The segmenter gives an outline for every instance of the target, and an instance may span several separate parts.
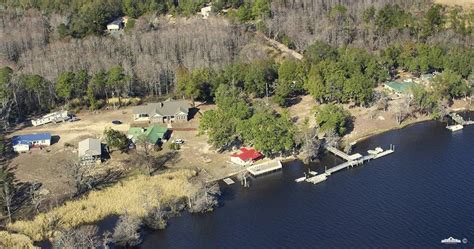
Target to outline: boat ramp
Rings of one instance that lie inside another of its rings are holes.
[[[348,154],[334,147],[327,147],[328,151],[342,158],[347,161],[325,171],[325,173],[318,175],[306,178],[306,182],[309,182],[314,184],[319,183],[326,180],[328,176],[334,173],[349,167],[351,167],[363,164],[365,162],[385,156],[390,154],[394,152],[394,146],[391,145],[388,150],[384,150],[378,146],[375,150],[369,150],[368,153],[370,154],[363,156],[358,153],[352,155],[348,155]]]

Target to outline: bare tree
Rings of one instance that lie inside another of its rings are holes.
[[[76,189],[76,195],[79,195],[84,193],[93,188],[93,178],[89,176],[89,166],[85,164],[82,164],[76,161],[73,161],[68,163],[67,167],[70,178],[72,180],[73,184]]]
[[[319,139],[317,135],[317,131],[316,128],[309,128],[309,127],[304,131],[303,138],[302,150],[303,156],[303,162],[307,164],[316,158],[319,154],[319,150],[321,146],[320,140]]]
[[[389,99],[388,95],[384,92],[381,92],[377,94],[376,99],[377,99],[376,102],[377,109],[380,110],[387,111]]]
[[[143,220],[144,224],[149,228],[156,230],[165,228],[167,224],[168,212],[160,205],[158,206],[153,208],[149,211]]]
[[[220,194],[220,189],[218,183],[208,184],[203,183],[198,189],[195,194],[191,197],[189,199],[188,207],[190,212],[202,212],[211,211],[213,207],[218,206],[218,200],[217,198]]]
[[[131,247],[139,245],[141,241],[139,230],[141,225],[141,222],[139,218],[135,217],[126,214],[121,216],[116,226],[112,235],[112,242],[119,246],[126,247]]]
[[[332,146],[333,147],[337,147],[340,140],[340,138],[337,133],[333,131],[333,132],[326,134],[325,138],[324,147]]]
[[[62,231],[55,241],[54,248],[70,249],[81,248],[94,248],[98,247],[101,243],[98,234],[97,236],[98,231],[98,227],[93,225],[86,225],[78,228],[73,228]]]
[[[402,98],[402,101],[397,103],[394,107],[395,109],[395,118],[398,125],[399,125],[409,116],[410,112],[411,105],[412,101],[412,97],[408,96],[404,96],[406,97]]]
[[[5,166],[0,168],[0,202],[7,213],[8,219],[11,224],[12,220],[12,208],[15,195],[15,193],[16,187],[15,189],[14,175],[11,170],[11,169]]]
[[[33,204],[34,209],[37,214],[39,213],[39,208],[41,204],[45,199],[45,197],[43,193],[41,191],[41,184],[37,182],[33,182],[29,187],[29,193],[32,206]]]

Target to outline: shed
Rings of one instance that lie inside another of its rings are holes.
[[[91,138],[87,138],[87,139],[80,141],[78,145],[78,155],[81,161],[84,162],[92,162],[98,160],[100,160],[102,154],[102,150],[100,140],[98,139]]]
[[[261,153],[256,150],[252,148],[242,148],[241,147],[240,152],[232,154],[231,157],[231,162],[235,163],[236,164],[244,166],[253,164],[256,161],[262,158],[263,156]]]

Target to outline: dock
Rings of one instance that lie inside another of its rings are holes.
[[[280,161],[278,160],[273,160],[271,161],[270,161],[254,165],[248,167],[247,170],[253,177],[257,176],[274,171],[279,170],[282,168],[282,165]]]
[[[222,180],[228,185],[231,185],[235,183],[231,178],[226,178]]]
[[[330,152],[337,156],[338,156],[347,161],[351,161],[356,160],[362,158],[362,155],[358,153],[350,155],[334,147],[328,145],[327,150]]]
[[[464,118],[460,115],[456,113],[449,113],[448,116],[450,116],[454,122],[455,121],[458,124],[462,126],[465,126],[474,124],[474,121],[468,120],[464,120]]]
[[[329,176],[339,171],[347,168],[356,166],[361,165],[366,162],[375,159],[377,159],[390,154],[394,152],[394,146],[391,145],[389,150],[382,150],[380,147],[375,150],[370,150],[371,154],[363,156],[359,153],[351,155],[349,155],[341,151],[334,147],[328,147],[328,151],[346,160],[346,162],[333,167],[329,169],[323,174],[317,175],[306,179],[306,181],[315,184],[319,183],[326,180],[328,176]]]
[[[325,174],[319,174],[321,175],[317,175],[306,179],[307,182],[315,184],[319,183],[326,180],[327,179],[327,175]]]

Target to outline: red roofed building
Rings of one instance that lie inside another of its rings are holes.
[[[261,153],[252,148],[241,148],[239,153],[232,154],[231,157],[231,162],[244,166],[246,165],[250,165],[254,162],[262,158],[263,156]]]

